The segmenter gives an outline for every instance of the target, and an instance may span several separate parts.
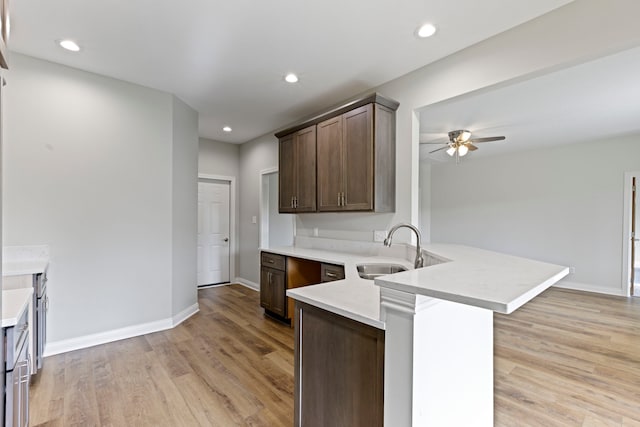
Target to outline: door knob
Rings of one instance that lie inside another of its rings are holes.
[[[224,240],[223,238],[224,242],[228,242],[229,240],[229,238],[224,238]]]

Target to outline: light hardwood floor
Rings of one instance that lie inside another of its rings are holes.
[[[199,292],[200,312],[174,329],[46,358],[44,368],[32,385],[31,426],[290,426],[293,418],[293,330],[264,317],[259,306],[258,293],[238,285],[203,290]],[[552,289],[509,316],[495,315],[495,425],[502,426],[640,426],[640,299],[629,299]]]
[[[496,425],[511,426],[640,426],[640,298],[632,299],[557,289],[550,289],[511,315],[494,315],[495,352],[494,365],[495,413]]]

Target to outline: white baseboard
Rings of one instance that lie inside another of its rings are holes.
[[[160,320],[122,328],[79,337],[47,343],[43,357],[46,357],[71,351],[90,347],[120,340],[173,328],[199,311],[199,305],[196,303],[170,318]]]
[[[610,288],[600,287],[588,284],[577,282],[573,282],[565,280],[562,280],[553,285],[555,287],[566,289],[576,290],[603,294],[619,296],[628,296],[626,292],[623,291],[619,288]]]
[[[186,308],[177,314],[172,317],[172,328],[178,325],[199,311],[199,306],[197,302],[194,304]]]
[[[254,290],[259,291],[261,286],[257,283],[238,277],[234,278],[234,283],[237,283]]]

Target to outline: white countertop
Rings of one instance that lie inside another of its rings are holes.
[[[445,244],[428,244],[423,249],[428,252],[446,258],[452,261],[425,268],[398,273],[374,280],[379,286],[484,308],[505,314],[509,314],[567,275],[570,271],[567,267],[465,246]]]
[[[33,287],[24,288],[2,291],[2,326],[3,328],[15,326],[21,315],[22,315],[32,299]]]
[[[6,261],[2,263],[2,275],[6,276],[29,275],[43,273],[47,269],[48,263],[48,259],[38,259],[40,260],[18,261]]]
[[[384,287],[479,307],[503,313],[510,313],[567,275],[570,270],[566,267],[460,245],[440,244],[429,244],[422,247],[427,253],[450,261],[440,264],[380,277],[373,281],[361,279],[357,274],[356,265],[362,263],[383,262],[398,263],[412,269],[412,262],[404,259],[384,257],[371,257],[330,251],[292,247],[265,248],[261,250],[345,266],[345,279],[338,281],[287,290],[287,296],[384,330],[384,322],[380,320],[380,287]]]
[[[346,253],[294,247],[261,248],[261,250],[288,256],[307,259],[344,266],[346,279],[287,290],[287,296],[377,328],[384,329],[384,323],[380,319],[380,294],[379,287],[374,284],[373,280],[366,280],[359,277],[356,265],[364,263],[389,263],[400,264],[408,268],[412,268],[412,263],[404,259],[382,256],[371,256],[357,255]]]

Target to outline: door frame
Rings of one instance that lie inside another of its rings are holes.
[[[622,269],[622,287],[623,295],[631,296],[631,268],[633,268],[633,260],[631,260],[631,247],[632,241],[630,240],[632,220],[631,216],[632,178],[636,177],[636,186],[640,179],[640,171],[635,171],[633,172],[624,172],[624,183],[623,218],[623,246]]]
[[[268,214],[269,210],[269,196],[268,175],[279,172],[279,167],[273,167],[260,170],[259,181],[259,248],[267,248],[269,244],[269,218]],[[296,229],[295,215],[291,215],[292,219],[292,226],[294,241],[295,243]]]
[[[237,225],[236,216],[236,176],[229,176],[198,173],[198,183],[202,180],[213,180],[229,182],[229,198],[230,196],[229,205],[230,208],[229,217],[230,222],[229,227],[230,232],[229,239],[229,277],[230,283],[237,281],[236,268],[235,269],[236,248]]]

